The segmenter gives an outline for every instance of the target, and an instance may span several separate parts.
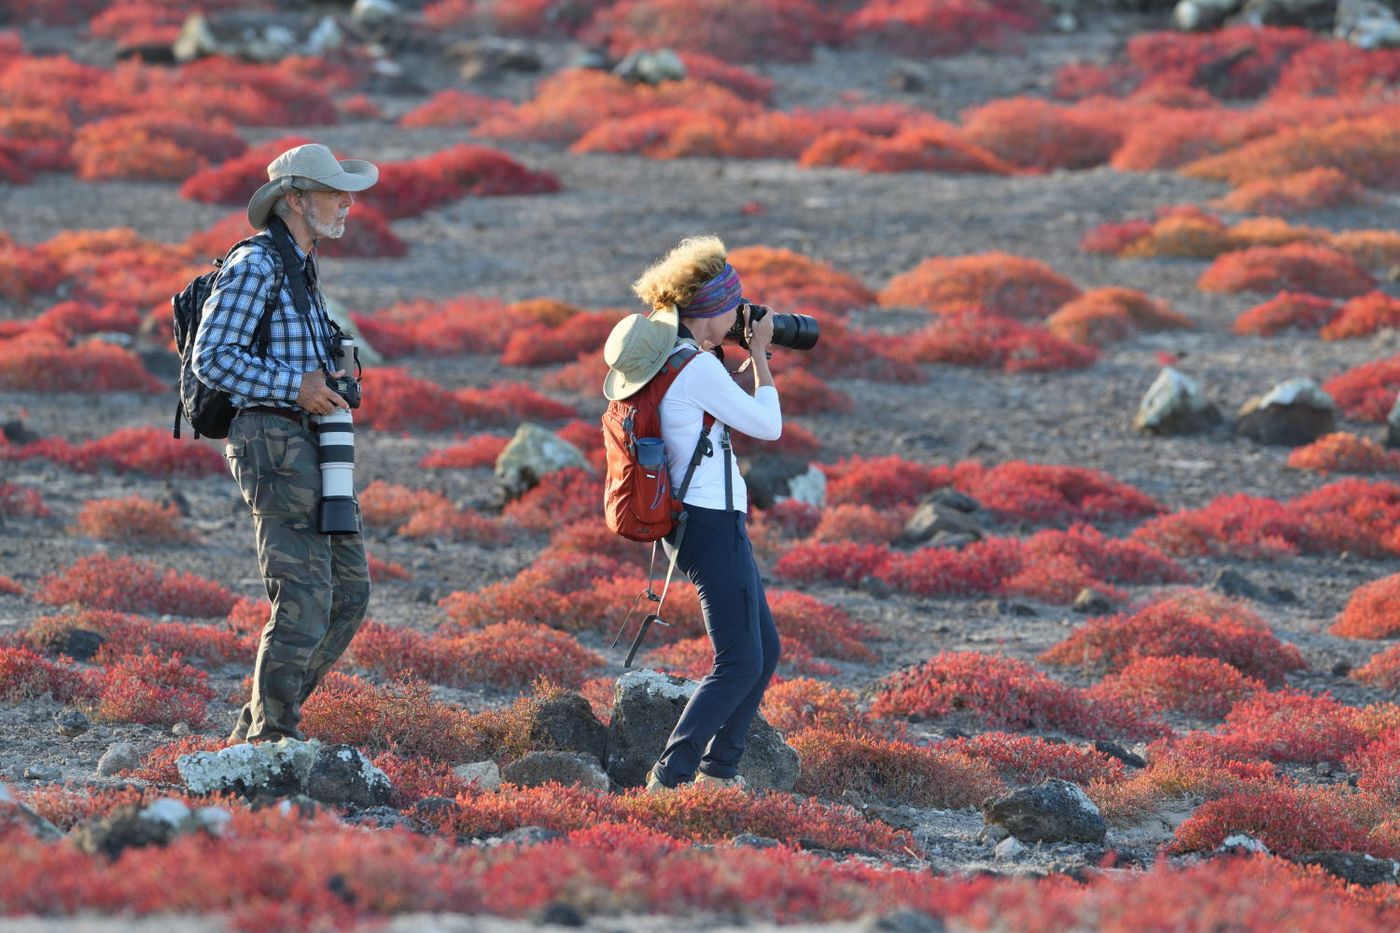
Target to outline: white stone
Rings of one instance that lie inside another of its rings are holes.
[[[207,793],[231,789],[237,781],[249,787],[267,782],[275,774],[291,768],[304,784],[312,766],[320,743],[314,740],[307,742],[285,739],[275,743],[263,743],[256,746],[244,743],[212,752],[200,752],[178,758],[176,764],[180,777],[192,793]]]
[[[1140,427],[1156,427],[1171,415],[1180,411],[1192,412],[1207,409],[1210,404],[1198,382],[1173,367],[1165,367],[1150,386],[1141,403],[1137,422]]]
[[[1101,816],[1101,811],[1094,802],[1078,785],[1067,782],[1066,793],[1076,801],[1082,810],[1095,816]]]
[[[328,16],[323,16],[308,37],[306,44],[306,53],[314,56],[323,55],[329,52],[340,48],[345,43],[345,35],[335,20]]]
[[[189,807],[182,802],[171,798],[161,798],[148,805],[141,813],[141,818],[155,822],[162,822],[178,828],[191,814]]]
[[[224,807],[212,806],[206,806],[195,811],[195,820],[208,832],[217,836],[222,835],[224,829],[232,818],[231,812]]]
[[[373,27],[393,23],[401,19],[403,14],[401,8],[392,0],[355,0],[351,10],[351,17],[353,21],[368,27]]]
[[[1263,843],[1246,834],[1240,833],[1234,833],[1224,838],[1219,848],[1220,850],[1241,849],[1255,853],[1268,854],[1269,850]]]
[[[993,852],[998,859],[1005,860],[1015,859],[1026,851],[1026,847],[1015,836],[1008,836],[996,844]]]
[[[1331,396],[1320,387],[1314,380],[1304,377],[1296,377],[1277,384],[1260,398],[1257,407],[1264,408],[1272,405],[1289,406],[1302,406],[1325,410],[1335,410],[1335,403]]]
[[[635,688],[643,689],[650,695],[659,696],[665,699],[689,699],[698,687],[698,683],[686,680],[679,683],[674,682],[666,675],[653,670],[638,670],[625,673],[617,682],[618,691],[623,692]]]
[[[454,767],[453,771],[456,776],[469,786],[473,786],[478,790],[485,792],[493,792],[499,790],[502,782],[500,769],[496,762],[490,759],[483,761],[464,764]]]
[[[792,499],[802,502],[820,509],[824,508],[827,483],[826,475],[815,465],[810,465],[807,471],[789,480],[789,495],[777,497],[777,501]]]

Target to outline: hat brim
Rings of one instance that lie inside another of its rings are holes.
[[[654,310],[648,317],[664,325],[670,330],[672,338],[653,361],[650,361],[645,369],[641,369],[631,374],[626,374],[614,368],[610,368],[604,380],[603,391],[604,397],[611,401],[624,399],[641,390],[661,369],[675,348],[675,338],[679,329],[679,315],[674,305],[666,308]]]
[[[375,164],[362,160],[338,160],[340,171],[325,177],[316,177],[309,180],[330,190],[345,192],[361,192],[371,187],[378,181],[379,171]],[[254,193],[248,204],[247,215],[250,225],[255,229],[265,229],[277,198],[294,189],[294,179],[301,176],[284,175],[268,181]]]

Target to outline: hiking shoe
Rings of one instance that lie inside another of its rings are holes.
[[[729,778],[722,778],[710,775],[704,772],[698,772],[695,777],[693,783],[698,786],[717,788],[737,788],[741,790],[747,790],[745,779],[739,775]]]
[[[645,788],[646,794],[660,794],[674,789],[660,781],[657,777],[654,771],[649,771],[647,777]]]

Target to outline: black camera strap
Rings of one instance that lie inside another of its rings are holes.
[[[285,223],[280,217],[274,215],[269,220],[266,229],[283,267],[284,278],[292,294],[294,307],[303,318],[313,339],[320,329],[321,361],[328,373],[337,368],[332,365],[335,358],[333,347],[337,345],[338,327],[325,311],[322,305],[313,302],[312,290],[316,287],[314,261],[309,254],[304,261],[298,255],[293,237]],[[312,319],[313,307],[320,311],[324,328],[317,328]]]

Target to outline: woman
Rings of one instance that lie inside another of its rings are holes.
[[[709,433],[709,452],[696,468],[682,499],[689,516],[676,564],[696,586],[714,655],[713,669],[698,685],[646,782],[649,793],[691,782],[715,786],[744,786],[738,770],[748,730],[779,659],[779,639],[746,532],[747,491],[728,440],[729,428],[757,440],[775,440],[781,435],[781,409],[766,355],[772,334],[772,314],[765,314],[750,327],[752,395],[741,389],[717,355],[703,351],[685,366],[660,402],[660,421],[673,488],[679,489],[700,438],[705,413],[716,419]],[[675,348],[689,342],[704,351],[716,350],[734,325],[744,301],[738,275],[727,262],[724,244],[715,236],[686,238],[633,284],[635,293],[654,310],[646,326],[675,328]],[[647,372],[619,372],[615,360],[605,394],[615,398],[618,385],[641,386],[659,370],[664,358]],[[668,537],[668,557],[675,541]]]

